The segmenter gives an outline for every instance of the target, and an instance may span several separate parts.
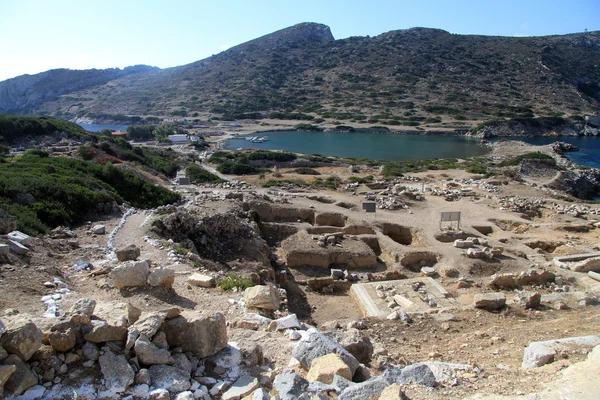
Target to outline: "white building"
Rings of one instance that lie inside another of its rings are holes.
[[[184,143],[188,142],[188,137],[189,136],[180,134],[181,135],[168,135],[168,138],[171,142],[176,143]]]

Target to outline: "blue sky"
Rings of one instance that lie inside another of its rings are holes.
[[[493,0],[322,0],[280,1],[242,0],[173,0],[169,1],[147,0],[0,0],[0,40],[3,55],[0,64],[0,81],[26,73],[32,74],[55,68],[75,69],[121,67],[137,64],[148,64],[163,68],[186,64],[215,54],[229,47],[301,22],[327,23],[336,39],[358,36],[374,36],[388,31],[418,26],[444,29],[452,33],[512,36],[535,36],[600,30],[600,0]]]

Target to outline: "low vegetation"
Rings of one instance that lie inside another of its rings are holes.
[[[320,175],[320,172],[312,168],[306,167],[302,167],[292,170],[291,172],[298,174],[305,175]]]
[[[222,180],[216,175],[211,173],[200,166],[196,164],[190,164],[186,169],[186,175],[192,183],[216,183]]]
[[[474,174],[487,174],[487,169],[485,165],[485,160],[481,158],[473,158],[467,159],[462,162],[455,158],[448,158],[446,159],[412,160],[397,162],[388,162],[384,164],[382,174],[387,178],[402,176],[406,173],[420,172],[430,170],[438,170],[461,169]]]
[[[233,273],[229,273],[226,277],[221,279],[217,282],[217,286],[226,291],[233,290],[234,288],[238,290],[242,291],[252,286],[253,286],[252,281],[246,278],[240,276]]]
[[[164,188],[153,184],[131,172],[110,164],[102,165],[75,159],[49,157],[46,152],[31,150],[9,163],[0,164],[0,209],[16,218],[17,229],[32,235],[45,233],[48,229],[61,225],[80,222],[84,220],[102,205],[115,202],[119,204],[125,202],[135,207],[144,208],[152,208],[179,200],[179,195]]]
[[[510,159],[504,161],[498,164],[500,167],[511,166],[516,166],[520,164],[524,160],[551,160],[555,162],[552,156],[539,152],[532,152],[523,154]]]
[[[8,144],[12,143],[15,139],[29,135],[50,135],[62,132],[75,137],[89,135],[87,131],[78,125],[64,120],[48,116],[38,117],[17,116],[7,115],[0,115],[0,142]]]

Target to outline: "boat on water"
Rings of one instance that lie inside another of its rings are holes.
[[[263,143],[269,140],[268,137],[264,136],[262,137],[255,137],[250,141],[253,143]]]

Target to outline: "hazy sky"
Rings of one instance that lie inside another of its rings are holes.
[[[0,81],[27,73],[32,74],[55,68],[81,69],[119,67],[137,64],[147,64],[163,68],[186,64],[215,54],[229,47],[301,22],[327,23],[336,39],[358,36],[376,35],[393,30],[418,26],[444,29],[452,33],[512,36],[535,36],[600,30],[600,0],[320,0],[303,0],[291,2],[284,0],[223,0],[219,1],[199,0],[0,0],[0,41],[2,52],[0,60]]]

